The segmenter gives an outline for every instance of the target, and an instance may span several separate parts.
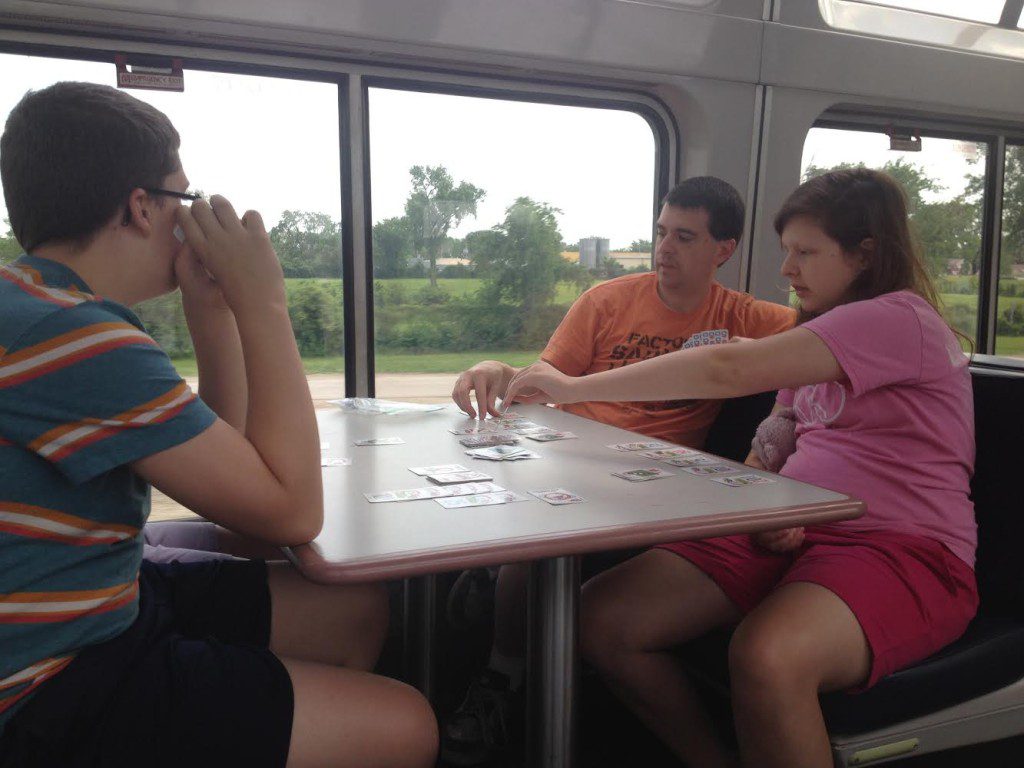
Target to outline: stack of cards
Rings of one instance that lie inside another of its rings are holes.
[[[540,458],[539,454],[524,448],[517,448],[513,446],[501,445],[497,445],[491,447],[468,450],[464,453],[475,458],[496,461],[512,461],[524,459],[529,459]]]
[[[710,476],[733,472],[741,471],[740,468],[724,464],[706,464],[708,465],[684,467],[684,471],[699,476]]]
[[[524,496],[513,492],[503,491],[447,498],[437,498],[436,502],[447,509],[456,508],[496,505],[529,500]]]
[[[674,476],[671,473],[656,467],[649,467],[638,469],[626,470],[610,473],[614,476],[633,482],[640,482]]]
[[[477,448],[501,445],[514,445],[519,443],[519,437],[509,434],[491,433],[493,434],[468,435],[459,439],[460,444],[468,448]]]
[[[585,499],[563,488],[557,488],[540,491],[530,491],[531,495],[551,505],[563,505],[581,503],[585,502]]]
[[[631,442],[607,445],[607,447],[620,451],[626,452],[645,451],[650,451],[673,448],[670,444],[658,441],[651,441],[649,442]]]
[[[693,335],[683,344],[682,348],[686,349],[703,346],[719,344],[728,342],[729,338],[729,333],[727,329],[713,329],[699,332]]]
[[[437,474],[469,471],[468,468],[458,464],[447,464],[443,465],[438,465],[423,467],[412,467],[408,469],[415,474],[421,476],[433,475]]]
[[[368,501],[372,503],[418,500],[425,499],[495,493],[504,492],[505,488],[490,482],[442,486],[430,486],[419,488],[388,491],[364,494]]]
[[[444,473],[435,473],[427,475],[427,479],[441,485],[492,481],[493,477],[482,472],[467,470],[463,471]]]

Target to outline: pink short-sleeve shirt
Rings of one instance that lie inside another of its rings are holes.
[[[839,306],[802,325],[826,343],[847,376],[844,380],[780,391],[778,401],[796,410],[796,449],[780,471],[782,475],[854,496],[866,502],[867,512],[862,518],[835,524],[847,530],[886,530],[921,535],[938,541],[973,568],[976,545],[976,528],[973,505],[968,496],[975,455],[972,387],[966,359],[945,321],[924,299],[906,290]]]

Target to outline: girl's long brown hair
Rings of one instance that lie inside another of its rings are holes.
[[[925,268],[921,253],[910,230],[905,193],[898,183],[887,174],[866,167],[832,171],[805,181],[787,199],[775,217],[774,228],[780,237],[788,222],[798,216],[806,216],[816,221],[830,238],[838,242],[845,253],[855,253],[864,257],[866,265],[847,290],[843,303],[873,298],[894,291],[909,290],[921,297],[941,314],[942,307],[935,287]],[[973,341],[953,327],[956,334],[973,345]],[[864,248],[865,239],[871,239],[874,248]],[[800,322],[810,318],[801,310]]]

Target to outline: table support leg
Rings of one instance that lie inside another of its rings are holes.
[[[403,675],[408,682],[416,686],[428,701],[434,702],[435,686],[435,667],[434,662],[437,631],[437,575],[427,575],[403,580],[403,625]]]
[[[529,599],[530,648],[529,653],[528,682],[527,765],[531,768],[572,768],[574,761],[576,706],[575,698],[578,674],[578,647],[577,643],[579,576],[579,558],[574,555],[537,561],[531,564]]]

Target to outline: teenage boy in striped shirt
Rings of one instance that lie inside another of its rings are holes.
[[[224,528],[277,545],[298,545],[316,536],[322,523],[322,490],[316,420],[287,314],[282,272],[258,212],[238,217],[224,197],[183,206],[188,182],[178,156],[179,135],[160,111],[113,88],[82,83],[61,83],[26,95],[11,113],[0,141],[0,171],[12,229],[27,254],[0,271],[0,664],[0,766],[137,765],[143,754],[148,765],[428,766],[434,763],[437,727],[428,705],[413,689],[370,673],[386,633],[387,601],[380,585],[326,588],[306,582],[286,565],[244,560],[158,565],[141,560],[150,484]],[[199,363],[201,399],[192,393],[128,306],[179,288]]]

